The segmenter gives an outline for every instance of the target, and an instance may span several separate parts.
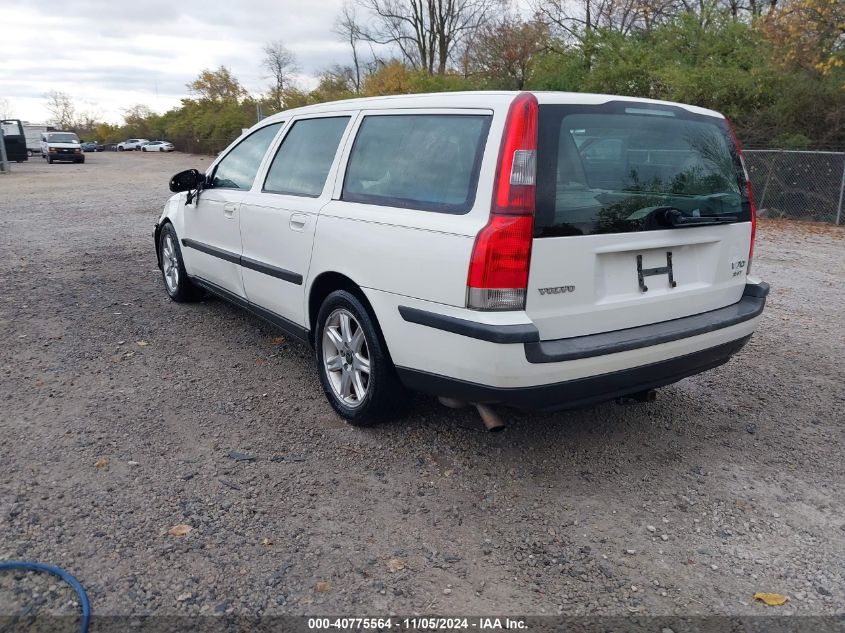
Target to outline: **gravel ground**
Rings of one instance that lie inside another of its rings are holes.
[[[628,407],[611,404],[556,414],[507,413],[511,426],[501,434],[486,434],[474,412],[449,410],[420,395],[402,420],[366,431],[348,427],[334,416],[321,393],[309,350],[285,341],[270,325],[218,300],[180,306],[168,300],[155,263],[150,229],[168,195],[167,180],[178,169],[208,166],[210,159],[188,155],[88,154],[86,165],[47,165],[37,158],[0,177],[0,334],[4,343],[0,366],[0,559],[42,560],[68,568],[85,584],[98,614],[490,614],[842,614],[845,603],[845,482],[842,459],[845,381],[845,230],[769,221],[761,225],[753,269],[774,287],[758,333],[732,363],[661,390],[657,402]],[[53,579],[20,578],[0,573],[0,612],[12,613],[28,602],[69,613],[72,595]],[[752,598],[757,590],[787,594],[787,605],[769,608]],[[170,536],[167,530],[182,523],[192,529],[186,536]]]

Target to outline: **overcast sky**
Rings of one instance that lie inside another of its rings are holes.
[[[225,3],[208,0],[3,0],[0,15],[0,98],[11,103],[11,116],[32,122],[44,122],[50,117],[45,107],[45,94],[53,89],[71,94],[78,111],[89,111],[110,122],[120,122],[123,109],[141,102],[160,113],[178,104],[187,93],[185,85],[203,69],[227,65],[250,92],[261,92],[267,82],[261,69],[262,45],[273,40],[282,40],[298,57],[303,87],[313,87],[315,74],[331,64],[350,62],[350,50],[331,30],[343,0],[237,0]]]

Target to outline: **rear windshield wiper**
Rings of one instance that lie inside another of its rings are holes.
[[[713,225],[733,223],[738,221],[737,216],[688,216],[678,209],[667,207],[663,209],[663,218],[668,225],[677,228],[705,225]]]
[[[713,225],[733,223],[738,221],[737,216],[719,215],[700,216],[702,215],[691,216],[687,215],[678,208],[669,206],[654,206],[640,209],[629,216],[627,220],[640,220],[652,225],[652,228],[657,228],[653,225],[659,226],[677,228],[706,225]]]

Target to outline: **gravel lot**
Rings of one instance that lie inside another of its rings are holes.
[[[41,560],[66,567],[86,585],[97,614],[493,614],[833,614],[845,611],[845,479],[842,450],[845,415],[845,229],[765,221],[761,224],[753,269],[774,287],[759,331],[730,364],[661,390],[655,403],[626,407],[613,404],[558,414],[506,413],[512,424],[501,434],[487,434],[473,412],[447,410],[428,397],[418,397],[407,415],[391,425],[360,431],[338,421],[321,393],[309,349],[286,343],[270,325],[218,300],[180,306],[168,300],[154,260],[151,228],[168,196],[167,178],[179,169],[208,166],[210,159],[190,155],[87,154],[85,165],[48,165],[36,158],[0,178],[0,335],[3,341],[0,371],[0,559]],[[0,612],[11,613],[28,602],[70,614],[69,595],[55,579],[24,579],[0,573]],[[752,598],[758,590],[784,593],[789,603],[769,608]],[[169,536],[167,530],[181,523],[193,528],[186,537]]]

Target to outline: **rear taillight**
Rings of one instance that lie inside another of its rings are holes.
[[[467,286],[467,308],[480,310],[524,310],[533,235],[536,186],[536,166],[538,106],[536,97],[530,93],[520,93],[511,104],[508,112],[497,167],[489,223],[477,234],[470,262]]]
[[[751,231],[749,251],[746,268],[746,274],[750,274],[756,236],[757,211],[753,196],[752,189],[740,143],[731,122],[726,116],[726,120],[734,145],[739,156],[742,167],[749,204],[751,219]]]

